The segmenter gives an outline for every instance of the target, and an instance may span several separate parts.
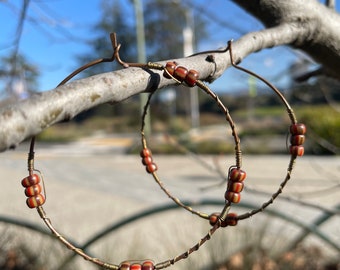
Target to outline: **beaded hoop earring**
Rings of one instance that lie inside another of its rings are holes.
[[[303,156],[304,152],[304,148],[305,136],[307,128],[303,123],[298,123],[297,119],[294,112],[289,103],[284,96],[275,86],[265,79],[257,74],[245,68],[239,66],[235,63],[233,59],[232,46],[232,41],[228,41],[228,45],[231,64],[233,67],[251,75],[257,78],[266,84],[279,98],[283,103],[286,108],[291,124],[289,128],[290,138],[290,144],[289,148],[290,158],[285,178],[279,185],[279,187],[276,192],[274,192],[269,200],[265,202],[258,208],[244,214],[238,215],[235,220],[241,220],[246,219],[260,212],[264,211],[264,209],[274,202],[274,201],[282,192],[287,183],[291,179],[291,175],[293,170],[296,159],[299,156]]]
[[[216,219],[216,213],[208,214],[195,210],[191,207],[184,204],[177,198],[171,195],[171,194],[166,188],[156,173],[157,169],[157,165],[153,161],[152,154],[147,145],[144,131],[145,119],[147,111],[153,92],[150,93],[142,115],[142,125],[141,132],[143,149],[140,153],[143,165],[146,167],[146,171],[151,174],[156,182],[169,198],[173,200],[177,205],[202,218],[207,219],[213,225],[211,220],[216,221],[218,219],[223,226],[231,225],[230,221],[228,225],[225,221],[227,216],[234,221],[236,214],[232,213],[228,214],[231,203],[239,203],[241,198],[240,193],[243,189],[244,184],[243,183],[246,177],[246,172],[241,169],[242,161],[242,155],[239,138],[233,121],[228,110],[224,105],[216,94],[210,90],[208,86],[199,79],[199,73],[195,70],[189,70],[183,66],[179,66],[176,62],[167,62],[165,66],[158,63],[154,63],[150,62],[146,63],[128,63],[123,61],[119,56],[119,46],[115,52],[115,59],[125,68],[132,67],[138,67],[163,71],[163,76],[168,79],[171,79],[180,84],[183,84],[189,87],[197,86],[214,99],[225,115],[228,122],[232,130],[232,136],[234,136],[236,165],[231,166],[228,171],[228,185],[224,196],[226,201],[225,207],[219,215],[220,217]],[[222,53],[226,52],[229,48],[225,48],[227,49],[207,52],[213,52]]]
[[[306,126],[302,123],[298,123],[294,112],[288,102],[280,91],[273,85],[265,79],[252,71],[236,65],[233,59],[232,52],[232,41],[228,41],[228,46],[225,50],[207,51],[210,53],[215,52],[219,53],[229,51],[230,58],[232,66],[257,78],[266,84],[281,100],[284,104],[291,122],[289,129],[291,135],[290,140],[289,152],[291,156],[285,178],[280,184],[278,190],[272,194],[271,198],[259,208],[244,214],[238,215],[234,213],[230,213],[230,219],[232,215],[236,225],[238,220],[246,219],[262,211],[267,207],[282,193],[283,189],[290,179],[297,156],[302,156],[304,152],[303,144],[305,141]],[[198,72],[194,70],[188,71],[185,67],[179,66],[174,62],[168,62],[165,67],[159,64],[153,63],[142,64],[136,63],[126,63],[121,60],[118,55],[117,60],[125,67],[131,66],[144,67],[160,70],[164,70],[163,76],[167,78],[172,79],[181,84],[184,82],[187,86],[191,87],[196,85],[214,98],[218,104],[218,98],[202,81],[198,80]],[[151,93],[144,110],[142,117],[142,130],[141,130],[143,150],[141,152],[142,162],[146,167],[146,171],[153,175],[154,179],[165,193],[177,204],[183,208],[203,218],[209,219],[211,224],[214,225],[220,213],[214,213],[210,215],[193,210],[191,207],[185,205],[177,198],[172,196],[169,191],[165,189],[164,185],[155,172],[157,171],[157,166],[153,161],[151,153],[147,146],[144,131],[144,119],[153,93]],[[227,204],[240,202],[240,193],[243,188],[243,181],[247,174],[238,167],[229,169],[227,190],[225,196]],[[238,155],[236,150],[236,160]]]
[[[85,259],[105,269],[118,270],[145,270],[162,269],[170,266],[181,260],[185,259],[192,253],[198,250],[205,242],[209,240],[216,230],[220,227],[232,226],[235,225],[235,214],[228,214],[230,206],[230,202],[226,203],[219,217],[216,217],[216,221],[213,226],[203,238],[188,250],[181,254],[173,258],[156,264],[150,260],[137,260],[125,261],[117,265],[105,262],[97,258],[92,257],[70,242],[64,237],[58,231],[52,224],[51,220],[47,216],[43,206],[46,200],[46,193],[42,173],[34,167],[34,162],[35,154],[34,150],[35,144],[35,136],[32,136],[27,160],[29,175],[20,182],[25,189],[25,195],[27,196],[26,203],[29,208],[36,208],[39,215],[51,232],[58,240],[68,248]],[[69,80],[83,70],[91,66],[104,62],[114,61],[115,58],[120,46],[116,44],[115,34],[111,34],[111,39],[114,50],[114,55],[110,58],[99,59],[91,62],[78,69],[72,73],[59,84],[58,86],[65,84]],[[241,166],[241,152],[239,151],[237,164]],[[239,140],[236,134],[235,139],[239,148]],[[218,99],[217,95],[215,98]],[[43,188],[41,185],[42,182]]]
[[[198,79],[199,75],[197,71],[193,70],[187,70],[184,66],[179,66],[174,62],[168,62],[164,68],[163,76],[170,79],[174,79],[177,83],[183,83],[189,87],[197,86],[207,94],[213,98],[224,114],[232,132],[232,136],[234,137],[235,149],[235,154],[236,164],[229,168],[228,177],[229,181],[225,196],[226,204],[228,207],[232,203],[239,203],[241,198],[240,193],[243,189],[243,182],[246,177],[245,171],[241,170],[242,160],[242,156],[240,144],[240,140],[236,131],[235,125],[228,110],[218,97],[208,86]],[[174,201],[177,205],[202,218],[210,220],[212,215],[195,210],[191,207],[183,204],[179,198],[173,196],[161,180],[156,172],[158,168],[153,159],[151,151],[148,147],[146,137],[144,131],[145,119],[150,102],[152,97],[155,92],[151,92],[149,96],[144,108],[142,116],[141,136],[142,140],[142,146],[143,148],[140,153],[143,165],[146,167],[146,171],[151,174],[156,182],[167,196]],[[152,67],[154,67],[155,63],[152,63]],[[227,215],[231,218],[231,213]]]
[[[304,149],[303,145],[305,141],[306,127],[303,123],[298,123],[297,119],[293,110],[283,95],[275,86],[265,79],[257,74],[245,68],[236,65],[233,59],[232,50],[232,41],[229,41],[226,50],[208,51],[204,52],[195,54],[194,55],[209,53],[219,53],[229,51],[230,60],[233,67],[251,75],[255,77],[265,83],[269,88],[273,90],[276,95],[280,98],[286,108],[291,124],[289,128],[290,137],[289,142],[290,140],[289,152],[291,157],[288,166],[286,175],[283,181],[279,185],[277,191],[273,193],[270,199],[262,204],[259,208],[243,214],[229,213],[229,226],[233,222],[233,226],[237,224],[238,220],[246,219],[256,214],[265,210],[269,205],[273,203],[276,198],[281,194],[284,188],[290,179],[294,166],[296,158],[304,154]],[[228,178],[228,188],[232,188],[234,190],[242,189],[237,181],[230,181],[230,180],[240,176],[234,176],[232,172],[229,171]],[[213,213],[209,219],[211,225],[215,225],[216,221],[217,221],[220,214],[218,213]],[[231,198],[234,194],[229,193]]]

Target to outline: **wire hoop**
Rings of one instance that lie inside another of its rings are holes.
[[[170,191],[167,189],[157,173],[157,166],[154,162],[152,156],[151,150],[148,148],[146,136],[144,131],[145,125],[145,119],[152,97],[156,91],[152,92],[149,95],[142,114],[141,135],[142,149],[140,154],[141,154],[143,164],[146,166],[146,171],[151,174],[156,182],[164,193],[179,206],[192,213],[200,217],[205,219],[209,219],[211,215],[194,209],[190,206],[186,205],[178,198],[172,195]],[[201,80],[195,80],[195,84],[215,101],[223,113],[231,129],[231,133],[234,139],[235,147],[235,165],[229,166],[232,168],[240,169],[242,165],[242,155],[240,143],[240,140],[237,133],[235,125],[227,107],[223,104],[217,95],[205,84]],[[164,76],[169,77],[179,83],[181,83],[180,79],[173,76],[172,72],[165,67],[162,67],[164,71]],[[147,63],[150,68],[155,68],[155,63]],[[231,201],[227,201],[227,205],[230,205]],[[160,69],[158,65],[156,69]]]
[[[20,182],[25,188],[25,193],[27,197],[27,204],[29,208],[36,208],[37,211],[40,217],[51,232],[63,245],[88,261],[105,269],[117,270],[121,270],[138,269],[146,270],[161,269],[168,267],[179,261],[187,258],[192,253],[196,251],[207,241],[211,238],[214,233],[221,225],[228,226],[225,222],[227,219],[227,215],[230,207],[228,203],[224,206],[221,215],[206,235],[202,237],[199,241],[186,251],[173,258],[156,264],[150,260],[137,260],[125,261],[119,264],[119,265],[106,262],[91,256],[73,244],[58,231],[53,225],[50,218],[47,215],[42,205],[46,202],[46,193],[45,184],[42,177],[42,174],[39,170],[35,169],[34,163],[35,159],[35,153],[34,151],[36,138],[34,135],[31,139],[29,151],[27,160],[27,164],[29,175]],[[61,82],[58,86],[63,85],[80,72],[90,67],[103,62],[111,62],[115,59],[120,60],[118,52],[121,44],[117,44],[115,34],[111,34],[110,37],[114,52],[112,58],[101,58],[88,63],[74,71]],[[149,63],[149,68],[160,69],[160,65]],[[40,185],[40,181],[42,181],[43,189]],[[239,138],[237,141],[239,148]],[[40,193],[43,191],[44,195]]]
[[[273,203],[276,198],[282,193],[284,188],[290,179],[297,157],[304,155],[304,149],[303,144],[305,141],[306,126],[303,124],[298,122],[294,112],[289,103],[281,92],[272,84],[267,80],[261,76],[245,68],[236,65],[233,59],[232,41],[228,42],[229,53],[231,65],[235,68],[240,70],[260,80],[264,83],[277,95],[284,105],[291,123],[289,129],[290,135],[290,141],[291,145],[289,147],[290,159],[288,165],[286,174],[283,181],[279,185],[277,191],[273,193],[270,199],[262,204],[259,208],[243,214],[237,215],[237,220],[241,220],[246,219],[260,212],[264,211],[266,207]]]

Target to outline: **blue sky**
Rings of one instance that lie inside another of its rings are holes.
[[[40,70],[39,87],[38,91],[50,90],[54,88],[62,78],[63,78],[80,65],[74,57],[90,50],[85,41],[94,36],[90,29],[100,18],[100,0],[80,1],[58,0],[31,0],[28,11],[28,18],[25,22],[19,48],[20,53],[24,54],[30,62],[38,66]],[[209,31],[211,36],[199,45],[198,51],[218,48],[226,45],[227,41],[231,39],[237,40],[244,33],[261,29],[261,24],[230,1],[226,0],[210,0],[208,6],[204,0],[194,1],[199,6],[204,6],[205,12],[201,15],[210,20]],[[286,72],[289,65],[297,60],[298,54],[285,47],[281,47],[254,54],[243,61],[241,65],[254,70],[284,87],[288,86],[289,78]],[[15,33],[22,4],[22,0],[2,0],[0,4],[1,31],[0,40],[0,57],[7,55],[13,50],[12,42],[15,37]],[[212,88],[219,92],[225,92],[237,89],[246,88],[246,77],[235,70],[228,70],[223,77],[212,84]],[[133,1],[123,0],[126,15],[134,21]]]

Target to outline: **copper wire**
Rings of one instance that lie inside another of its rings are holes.
[[[128,67],[132,66],[159,70],[163,70],[168,75],[178,83],[182,83],[175,78],[161,65],[157,63],[127,63],[121,60],[119,53],[121,45],[117,43],[116,34],[111,32],[110,37],[113,50],[113,55],[109,58],[103,58],[92,61],[77,69],[64,79],[58,86],[62,85],[84,70],[92,66],[105,62],[111,62],[115,60],[124,67]],[[38,205],[37,210],[39,215],[51,232],[62,244],[85,259],[105,269],[119,270],[120,266],[102,261],[89,255],[82,250],[71,243],[59,233],[47,216],[43,207]],[[200,241],[184,252],[173,258],[160,263],[155,264],[155,269],[162,269],[170,266],[181,260],[185,259],[192,253],[198,250],[203,244],[209,240],[217,229],[221,227],[221,222],[225,221],[230,208],[231,203],[227,200],[217,222]],[[240,168],[242,165],[242,155],[240,143],[240,139],[237,134],[235,125],[231,117],[228,109],[224,105],[216,94],[210,90],[210,88],[201,81],[197,79],[197,86],[213,98],[224,113],[227,121],[231,128],[235,144],[235,154],[236,164],[230,167],[228,174],[232,168]],[[244,68],[235,65],[232,56],[232,49],[230,41],[226,50],[212,51],[207,52],[225,52],[229,50],[231,62],[234,67],[259,79],[269,86],[280,98],[286,106],[288,114],[292,123],[296,123],[296,117],[291,107],[279,90],[270,83],[260,76]],[[278,197],[289,180],[295,163],[296,156],[292,155],[288,167],[286,177],[272,197],[259,208],[242,215],[237,216],[239,220],[248,218],[253,215],[264,210],[269,205]],[[179,199],[171,195],[154,171],[152,174],[155,180],[161,188],[176,204],[189,211],[205,219],[209,219],[209,215],[195,210],[192,207],[184,205]],[[34,168],[34,161],[35,155],[34,151],[35,143],[35,135],[31,139],[27,162],[29,174],[32,175],[36,170],[42,176],[41,172]],[[149,96],[144,108],[142,119],[141,133],[143,148],[147,148],[147,144],[144,132],[145,118],[147,111],[153,92]],[[45,184],[42,180],[45,195],[46,197]]]

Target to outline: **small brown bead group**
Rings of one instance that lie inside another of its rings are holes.
[[[45,200],[45,197],[41,194],[42,190],[40,183],[40,176],[36,174],[32,174],[25,178],[21,181],[22,186],[25,187],[25,194],[28,198],[27,197],[26,203],[29,208],[35,208],[44,204]]]
[[[172,76],[180,82],[184,82],[190,87],[192,87],[196,85],[197,81],[199,78],[199,73],[195,70],[189,70],[182,66],[177,66],[176,62],[167,62],[165,67],[166,71],[164,71],[163,76],[169,79],[173,78],[170,76]]]
[[[228,213],[226,219],[221,222],[221,227],[232,226],[236,226],[238,222],[238,218],[237,220],[238,215],[235,213]],[[209,221],[210,225],[214,226],[217,223],[219,219],[220,213],[214,213],[209,216]]]
[[[154,262],[150,260],[147,260],[143,261],[132,261],[134,262],[126,261],[122,262],[119,267],[119,270],[151,270],[155,269],[154,264]]]
[[[241,198],[240,194],[243,189],[244,185],[243,181],[245,180],[246,176],[246,172],[242,170],[237,168],[233,168],[229,173],[227,191],[226,189],[225,195],[225,199],[231,203],[239,203]]]
[[[158,169],[156,164],[153,161],[151,150],[147,148],[143,148],[140,153],[140,155],[142,158],[142,164],[146,167],[146,171],[149,173],[154,173]]]
[[[290,127],[290,134],[291,132],[290,142],[291,144],[289,150],[290,150],[290,154],[294,156],[302,156],[304,153],[304,149],[303,144],[305,141],[306,126],[304,124],[300,123],[295,123],[297,124],[292,124]]]

